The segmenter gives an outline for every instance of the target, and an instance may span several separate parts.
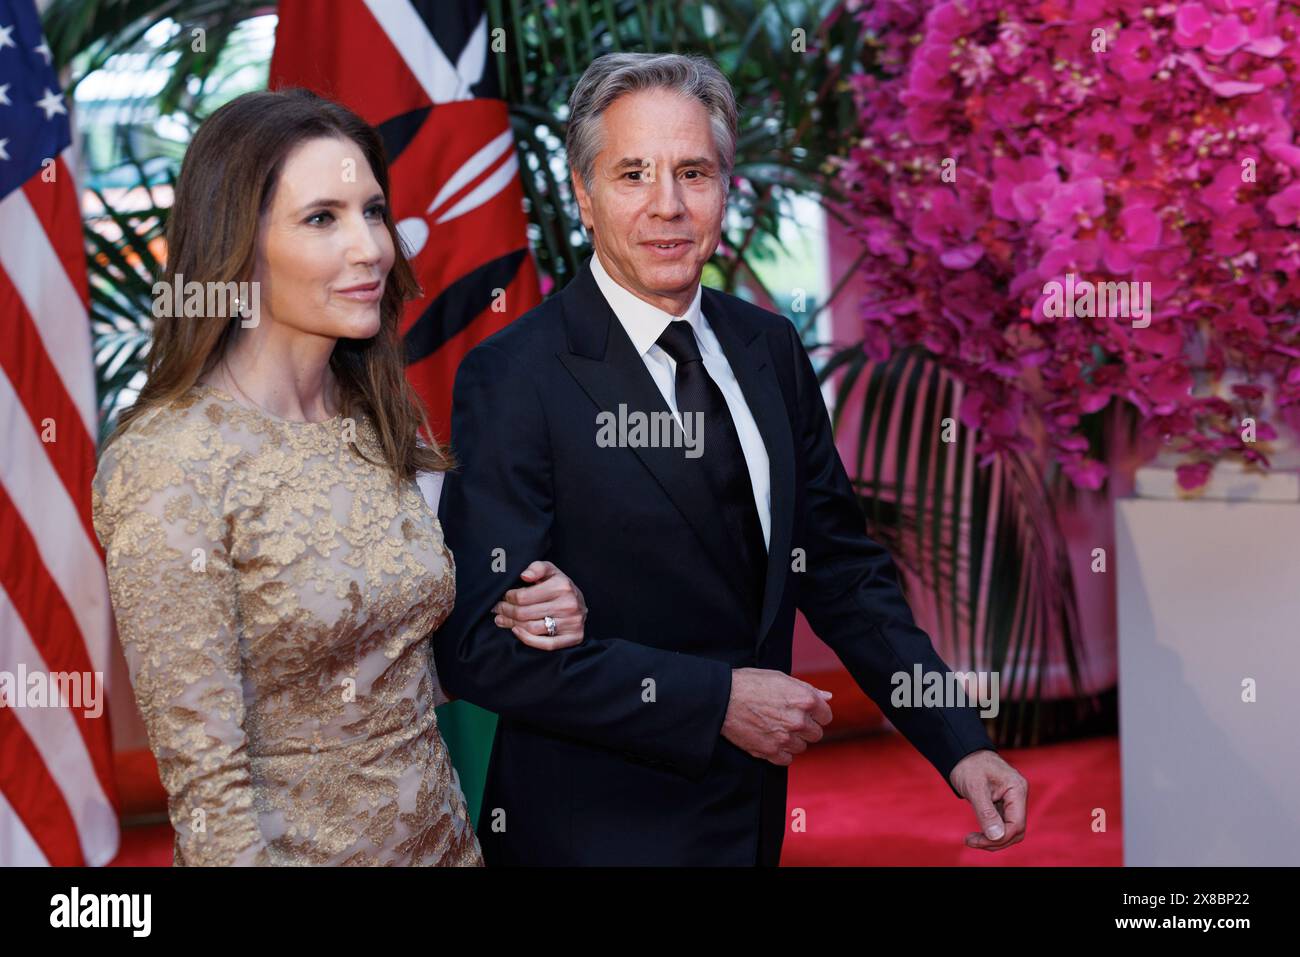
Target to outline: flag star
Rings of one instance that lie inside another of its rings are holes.
[[[13,105],[6,94],[11,84],[0,84],[0,105]]]
[[[44,97],[36,102],[36,105],[46,111],[45,119],[49,120],[57,113],[66,114],[66,109],[60,96],[46,87]]]
[[[34,52],[41,54],[44,60],[47,65],[51,64],[52,60],[52,54],[47,43],[43,40],[41,44],[34,49]]]
[[[16,47],[15,43],[12,39],[11,34],[14,28],[12,25],[8,27],[0,27],[0,50],[7,46]]]
[[[0,138],[0,160],[9,160],[10,158],[5,148],[10,139]]]

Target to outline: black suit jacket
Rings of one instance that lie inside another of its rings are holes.
[[[436,665],[446,690],[499,714],[478,829],[487,864],[777,864],[785,828],[787,770],[746,754],[720,735],[735,667],[790,670],[794,612],[798,607],[868,695],[944,778],[965,754],[992,746],[974,709],[893,708],[889,676],[899,671],[947,669],[906,605],[890,555],[865,535],[863,518],[839,456],[814,371],[790,321],[710,288],[703,291],[702,308],[727,357],[768,450],[771,486],[771,537],[762,609],[744,600],[745,586],[697,463],[678,448],[613,448],[597,445],[599,411],[669,411],[661,393],[586,265],[565,289],[474,349],[462,361],[455,381],[452,442],[462,467],[446,476],[439,515],[458,570],[456,607],[435,637]],[[494,624],[491,609],[530,561],[551,560],[583,590],[589,609],[583,644],[551,653],[531,648]],[[792,571],[794,549],[804,549],[806,571]]]

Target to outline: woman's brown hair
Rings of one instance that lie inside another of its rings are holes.
[[[216,110],[200,126],[185,155],[166,231],[167,253],[162,280],[170,288],[180,275],[183,282],[251,282],[260,217],[269,207],[287,155],[303,141],[320,137],[347,138],[361,149],[387,201],[389,197],[388,165],[382,142],[376,131],[348,109],[305,89],[245,93]],[[422,294],[385,202],[384,220],[396,253],[380,303],[380,331],[366,340],[339,338],[328,363],[339,384],[341,415],[355,419],[363,412],[373,421],[385,463],[397,479],[411,479],[419,471],[445,471],[455,464],[432,434],[423,404],[405,377],[404,349],[397,329],[404,302]],[[118,437],[138,416],[177,400],[218,363],[241,318],[158,317],[145,369],[147,378],[134,405],[120,412],[118,424],[105,446]]]

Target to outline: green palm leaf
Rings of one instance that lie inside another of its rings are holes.
[[[165,230],[167,210],[154,203],[141,209],[126,210],[116,208],[102,192],[93,190],[104,211],[87,217],[83,225],[90,290],[90,310],[98,384],[101,443],[112,430],[122,394],[143,369],[152,333],[153,286],[163,271],[151,245],[160,242]],[[153,198],[147,186],[141,191]]]
[[[849,465],[869,533],[889,549],[912,587],[911,600],[919,618],[955,670],[995,671],[1000,675],[1001,707],[993,728],[995,739],[1013,746],[1040,741],[1043,735],[1044,678],[1052,661],[1064,662],[1076,702],[1084,703],[1082,647],[1073,580],[1064,538],[1056,522],[1048,484],[1032,457],[1018,453],[999,454],[986,468],[977,465],[974,451],[977,435],[959,422],[960,387],[927,352],[919,348],[901,349],[886,362],[872,362],[858,343],[834,352],[820,373],[823,382],[837,377],[834,425],[842,436],[850,412],[858,418]]]

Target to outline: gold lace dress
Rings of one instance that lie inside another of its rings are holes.
[[[291,422],[245,406],[214,386],[198,384],[181,400],[132,425],[101,457],[92,492],[94,529],[105,550],[111,598],[132,683],[169,800],[176,865],[481,865],[482,859],[460,786],[436,724],[434,706],[445,699],[437,682],[429,634],[445,620],[454,602],[454,565],[438,522],[413,481],[396,488],[387,469],[363,461],[347,444],[352,437],[379,462],[377,437],[370,421]]]

